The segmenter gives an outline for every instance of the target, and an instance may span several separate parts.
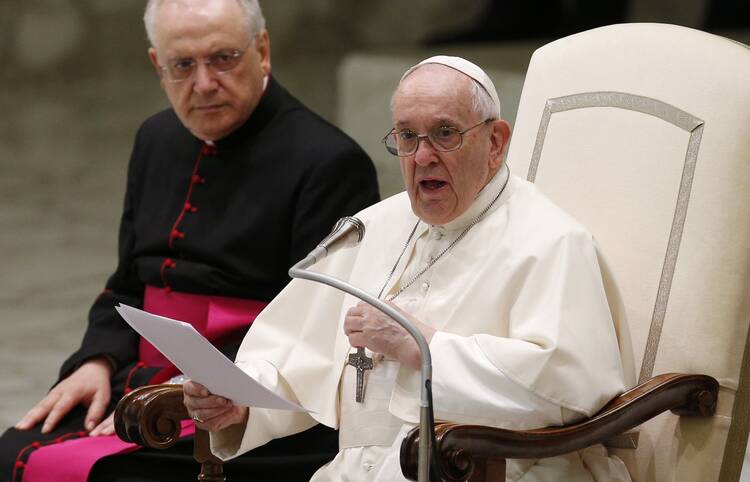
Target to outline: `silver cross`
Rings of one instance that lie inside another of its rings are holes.
[[[357,352],[349,355],[347,364],[352,366],[357,370],[356,387],[356,395],[355,399],[357,403],[363,403],[364,399],[364,375],[366,370],[371,370],[373,367],[373,362],[372,358],[366,356],[365,349],[362,347],[357,347]]]

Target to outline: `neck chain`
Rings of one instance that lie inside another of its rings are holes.
[[[499,198],[508,184],[510,177],[510,172],[502,187],[497,194],[487,206],[475,217],[471,221],[465,229],[441,252],[435,257],[430,259],[426,266],[414,275],[394,294],[386,299],[386,301],[392,301],[410,286],[425,273],[441,258],[453,248],[460,240],[464,238],[471,228],[483,219],[483,218],[489,210]],[[417,220],[415,225],[407,239],[402,251],[398,257],[386,279],[377,297],[381,298],[386,287],[413,238],[417,228],[421,220]]]

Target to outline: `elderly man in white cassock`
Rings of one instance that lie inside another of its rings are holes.
[[[359,246],[339,249],[312,268],[341,278],[391,303],[409,317],[426,337],[432,354],[434,410],[437,419],[521,429],[565,424],[593,414],[632,382],[632,360],[619,352],[618,331],[624,327],[619,296],[591,234],[529,183],[512,175],[503,161],[510,136],[510,125],[500,117],[500,104],[493,83],[479,67],[461,58],[440,56],[428,59],[406,71],[392,99],[393,128],[383,140],[388,150],[399,158],[406,190],[357,214],[367,231]],[[212,451],[226,460],[275,438],[304,430],[318,422],[339,429],[340,453],[314,475],[313,481],[403,481],[398,459],[401,440],[419,421],[420,361],[418,347],[405,330],[381,312],[327,286],[296,279],[259,315],[241,348],[235,363],[275,392],[308,408],[309,414],[237,406],[192,382],[184,386],[187,411],[211,432]],[[630,481],[625,465],[600,445],[579,452],[543,460],[508,460],[508,481]],[[347,362],[355,347],[364,347],[374,363],[357,402],[356,369]]]

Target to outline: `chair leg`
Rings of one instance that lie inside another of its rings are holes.
[[[200,482],[225,482],[226,479],[223,473],[223,469],[222,464],[218,464],[210,462],[206,462],[201,464],[201,472],[197,479]]]
[[[223,473],[223,465],[222,461],[213,455],[210,450],[210,442],[209,433],[203,430],[196,428],[194,439],[194,457],[197,462],[201,463],[201,472],[196,480],[203,482],[225,482],[226,479]]]
[[[505,482],[506,478],[506,459],[487,459],[486,464],[486,471],[485,482]]]
[[[467,482],[505,482],[506,478],[506,459],[495,459],[473,458],[474,469]]]

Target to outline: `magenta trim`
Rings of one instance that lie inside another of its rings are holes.
[[[226,297],[191,294],[166,290],[162,288],[146,286],[144,302],[144,310],[157,315],[173,318],[190,323],[209,340],[215,343],[241,332],[249,326],[267,303],[260,301]],[[99,437],[83,437],[40,447],[30,454],[23,468],[23,482],[78,482],[86,480],[95,463],[102,457],[132,452],[141,448],[135,444],[123,442],[116,435]],[[172,367],[171,363],[149,343],[141,339],[139,353],[141,364],[154,367]],[[194,431],[194,424],[190,420],[182,422],[181,437],[192,435]]]
[[[88,475],[96,462],[102,457],[128,453],[141,448],[135,444],[123,442],[115,435],[110,436],[86,437],[65,441],[61,443],[41,447],[31,453],[26,463],[23,474],[22,482],[79,482],[87,480]],[[192,435],[195,430],[194,424],[190,420],[182,421],[182,428],[181,437]]]

